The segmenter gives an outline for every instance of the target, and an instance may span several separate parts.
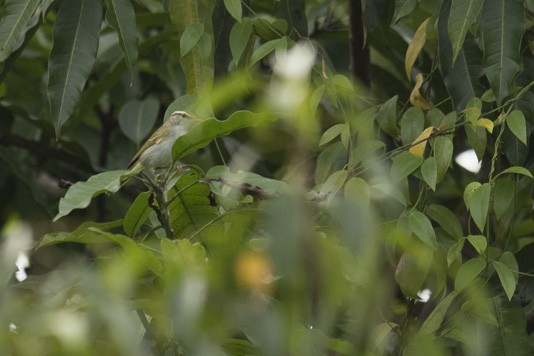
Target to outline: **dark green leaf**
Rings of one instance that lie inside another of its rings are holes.
[[[452,0],[452,4],[448,22],[448,31],[453,50],[453,63],[455,62],[462,48],[465,37],[470,27],[476,20],[484,2],[484,0]]]
[[[493,356],[501,355],[506,356],[528,356],[534,354],[534,349],[526,330],[527,329],[524,310],[519,306],[512,303],[508,302],[497,296],[492,299],[494,310],[498,324],[489,339],[493,342],[490,346],[491,354]]]
[[[461,238],[463,236],[463,232],[458,216],[450,210],[444,206],[440,205],[431,205],[426,208],[425,212],[428,216],[435,221],[448,233],[453,237],[457,239]]]
[[[127,103],[122,107],[119,113],[119,125],[123,133],[133,142],[138,145],[142,143],[143,141],[151,131],[156,120],[159,109],[159,102],[155,99],[149,98],[142,101],[135,100]]]
[[[452,140],[450,137],[438,136],[433,141],[433,146],[434,156],[436,159],[436,163],[437,181],[440,181],[442,179],[449,168],[452,160],[453,151],[454,149]]]
[[[323,145],[330,142],[331,141],[341,134],[342,131],[346,129],[347,124],[346,123],[344,124],[337,124],[327,129],[321,137],[319,144],[319,146]]]
[[[436,187],[437,175],[437,169],[436,158],[434,157],[429,157],[422,163],[421,168],[421,173],[424,181],[428,184],[431,189],[435,191]]]
[[[391,177],[394,182],[397,182],[403,179],[416,170],[423,162],[423,158],[415,156],[410,153],[406,151],[392,158],[393,162],[391,169]]]
[[[458,294],[454,290],[441,300],[421,326],[420,332],[423,334],[432,334],[437,331],[443,322],[449,308],[451,304]]]
[[[501,219],[504,214],[509,210],[510,206],[514,199],[516,192],[516,183],[510,179],[506,178],[502,179],[495,180],[493,199],[493,208],[497,219]]]
[[[287,37],[282,37],[284,38],[275,39],[267,42],[263,44],[254,51],[251,57],[250,62],[250,66],[254,65],[257,62],[262,59],[275,50],[279,48],[283,49],[287,48]]]
[[[32,17],[33,17],[40,2],[39,0],[7,0],[4,6],[4,11],[0,25],[0,62],[4,61],[11,53],[18,49],[23,42],[26,31],[31,27]]]
[[[141,192],[136,198],[126,213],[123,223],[123,227],[124,231],[128,236],[133,237],[145,222],[149,215],[152,210],[148,203],[152,192]]]
[[[416,107],[411,107],[404,113],[400,121],[400,128],[402,143],[406,145],[406,144],[410,144],[420,135],[424,128],[425,121],[423,111]]]
[[[485,127],[469,125],[470,124],[464,126],[468,139],[468,141],[472,148],[474,149],[478,159],[482,160],[486,149],[487,139],[487,135]]]
[[[417,294],[421,289],[425,280],[426,280],[432,260],[432,252],[430,249],[422,247],[423,248],[418,248],[417,255],[408,251],[404,253],[399,260],[395,274],[395,280],[401,289],[403,294],[412,298],[417,298]]]
[[[382,130],[392,137],[396,138],[399,134],[399,129],[397,125],[397,114],[396,107],[398,99],[398,95],[396,95],[390,99],[380,106],[380,108],[375,118],[378,124]]]
[[[224,0],[224,4],[226,8],[233,18],[234,18],[239,22],[241,22],[242,16],[242,9],[241,0]]]
[[[469,208],[472,217],[474,221],[480,230],[483,231],[486,223],[489,207],[489,203],[491,190],[491,186],[489,183],[485,183],[473,191],[472,195],[469,201]]]
[[[107,0],[108,6],[106,14],[106,21],[114,28],[118,35],[120,46],[125,58],[126,63],[130,68],[136,61],[138,56],[137,41],[137,28],[134,8],[130,0]]]
[[[101,235],[100,232],[112,230],[121,227],[123,223],[122,219],[116,221],[103,223],[89,222],[84,222],[72,232],[67,232],[49,233],[43,236],[37,245],[37,248],[68,242],[80,243],[84,244],[103,243],[109,242],[109,240]]]
[[[102,6],[100,0],[69,0],[62,3],[57,15],[57,19],[54,28],[54,44],[50,55],[49,70],[48,96],[50,104],[52,117],[56,130],[56,137],[59,137],[61,127],[71,116],[81,96],[82,91],[90,73],[97,54],[102,16]]]
[[[534,177],[531,172],[527,169],[523,167],[519,166],[512,166],[514,167],[510,167],[504,170],[494,177],[496,178],[504,174],[518,174],[526,176],[530,178],[534,178]]]
[[[279,18],[286,20],[290,27],[290,33],[296,38],[308,35],[308,25],[306,17],[305,0],[279,0],[274,3],[274,7],[275,13]]]
[[[204,25],[200,23],[193,23],[185,29],[180,39],[180,53],[182,57],[189,53],[193,48],[193,47],[197,45],[201,38],[204,33]]]
[[[422,242],[429,246],[434,250],[438,249],[437,248],[437,242],[435,233],[431,223],[429,219],[423,214],[417,210],[413,210],[408,216],[409,223],[410,229]]]
[[[392,23],[395,23],[400,19],[408,15],[413,11],[416,9],[418,1],[416,0],[396,0],[395,3],[395,9]]]
[[[460,256],[464,246],[465,240],[465,238],[461,238],[452,246],[451,246],[447,252],[447,266],[451,266],[454,261]]]
[[[499,277],[502,286],[509,300],[513,297],[517,284],[513,273],[506,265],[501,262],[497,261],[493,261],[492,263]]]
[[[245,50],[249,43],[252,32],[252,22],[248,19],[246,19],[242,22],[236,22],[233,27],[230,33],[230,47],[233,59],[236,66],[238,65],[243,54]]]
[[[486,265],[484,258],[478,257],[466,262],[459,268],[455,278],[455,290],[459,292],[469,285],[482,271]]]
[[[506,122],[508,127],[513,134],[525,145],[527,145],[527,138],[526,121],[523,113],[519,110],[513,110],[506,118]]]

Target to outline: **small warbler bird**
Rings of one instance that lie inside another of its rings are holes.
[[[192,126],[202,120],[194,117],[186,112],[182,111],[174,111],[171,115],[168,120],[151,135],[149,139],[145,142],[132,159],[128,167],[132,173],[136,173],[140,172],[146,168],[158,169],[159,168],[169,167],[173,162],[172,155],[172,148],[176,139],[186,134]]]

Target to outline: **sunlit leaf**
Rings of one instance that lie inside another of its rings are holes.
[[[430,18],[423,21],[415,33],[408,47],[405,58],[405,71],[408,79],[411,79],[412,68],[419,54],[423,48],[426,41],[426,31]]]
[[[468,234],[467,239],[479,254],[483,254],[486,250],[487,246],[487,239],[485,236],[481,235],[469,235]]]
[[[416,83],[410,95],[410,103],[414,106],[426,111],[426,110],[431,110],[432,106],[422,95],[421,96],[420,89],[423,84],[424,79],[421,73],[416,74]]]
[[[490,120],[485,118],[480,118],[475,122],[475,126],[480,126],[486,128],[486,129],[490,134],[493,132],[494,126],[493,121]]]
[[[435,129],[435,128],[431,126],[423,130],[423,131],[412,143],[413,147],[410,147],[409,152],[414,155],[419,157],[423,157],[426,146],[428,139]]]

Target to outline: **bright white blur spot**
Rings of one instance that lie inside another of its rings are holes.
[[[455,162],[463,168],[473,173],[478,173],[481,167],[481,163],[478,159],[474,150],[470,149],[458,154],[455,158]]]
[[[417,295],[420,299],[420,302],[427,303],[429,300],[432,293],[429,289],[423,289],[417,293]]]
[[[283,77],[289,79],[297,79],[306,78],[315,62],[316,54],[311,47],[311,46],[304,43],[300,43],[291,48],[288,52],[283,52],[278,56],[274,66],[274,72]]]
[[[15,274],[15,278],[20,282],[24,281],[27,277],[27,275],[25,269],[29,267],[30,265],[29,258],[25,252],[21,251],[19,251],[17,259],[15,263],[16,266],[18,270]]]
[[[13,333],[17,333],[17,327],[14,323],[10,323],[9,326],[9,331]]]

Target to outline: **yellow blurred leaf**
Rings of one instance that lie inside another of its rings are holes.
[[[433,126],[427,128],[414,140],[412,144],[419,142],[420,143],[416,144],[409,149],[409,151],[412,155],[420,157],[423,157],[427,142],[427,140],[435,129]]]
[[[274,267],[270,258],[264,253],[257,251],[248,250],[240,253],[236,258],[234,265],[234,273],[236,284],[241,287],[250,288],[253,292],[269,294],[272,290],[274,278]]]
[[[415,33],[409,45],[406,53],[405,62],[405,68],[408,79],[411,79],[411,73],[413,65],[414,64],[426,41],[426,31],[428,23],[431,18],[427,18],[419,27]]]
[[[486,128],[489,133],[492,133],[494,128],[494,122],[486,118],[479,118],[475,123],[476,126],[481,126],[485,128]]]
[[[421,87],[423,83],[423,77],[421,73],[416,74],[416,83],[410,95],[410,103],[414,106],[426,111],[432,109],[432,105],[421,95],[419,90]]]

